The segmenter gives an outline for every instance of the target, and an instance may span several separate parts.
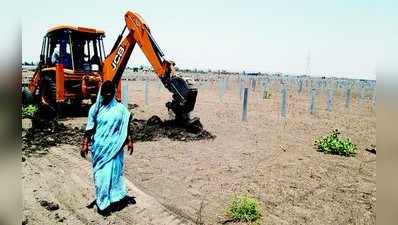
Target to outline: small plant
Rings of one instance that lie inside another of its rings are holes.
[[[351,142],[352,141],[348,138],[341,138],[339,137],[340,133],[336,128],[331,134],[320,138],[315,140],[314,144],[315,144],[320,152],[345,156],[353,156],[356,154],[357,146]]]
[[[263,95],[263,99],[271,99],[272,96],[270,91],[266,90],[264,90]]]
[[[28,118],[32,119],[37,111],[38,110],[37,106],[33,105],[29,105],[25,107],[22,107],[21,114],[22,119],[27,118]]]
[[[261,209],[257,200],[253,198],[246,196],[235,196],[231,202],[227,210],[227,215],[234,221],[250,222],[254,222],[261,218]]]

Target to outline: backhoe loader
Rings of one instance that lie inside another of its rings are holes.
[[[83,99],[91,99],[92,104],[95,100],[99,87],[104,80],[112,80],[117,87],[116,99],[120,100],[121,92],[121,78],[134,48],[137,44],[141,49],[166,89],[172,93],[172,100],[166,103],[166,107],[174,113],[176,121],[183,125],[194,124],[200,124],[198,118],[190,119],[190,113],[194,108],[197,95],[197,89],[183,78],[176,75],[175,63],[166,59],[151,34],[150,28],[138,13],[129,11],[124,15],[125,25],[109,54],[105,55],[103,40],[105,35],[104,31],[80,26],[62,25],[49,29],[43,40],[39,64],[27,89],[23,90],[23,96],[33,98],[39,106],[49,117],[62,114],[62,106],[67,103],[80,108]]]

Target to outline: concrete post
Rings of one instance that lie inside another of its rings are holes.
[[[283,85],[281,91],[281,115],[284,119],[285,118],[287,117],[288,109],[288,90],[286,86],[287,85]]]
[[[310,92],[310,105],[309,110],[311,114],[314,114],[316,109],[315,101],[316,93],[316,89],[314,88],[312,88]]]
[[[148,105],[148,84],[149,84],[148,80],[145,80],[144,87],[144,99],[145,105]]]
[[[247,121],[247,117],[248,105],[248,88],[244,88],[243,103],[242,119],[242,121]]]
[[[122,94],[121,98],[122,97],[121,101],[124,106],[128,108],[128,85],[127,81],[123,81],[125,82],[122,82]]]

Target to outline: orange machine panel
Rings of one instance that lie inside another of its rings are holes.
[[[56,101],[59,102],[63,102],[64,100],[64,69],[63,64],[56,64]]]
[[[116,99],[119,101],[121,101],[121,80],[119,80],[119,81],[116,92]]]

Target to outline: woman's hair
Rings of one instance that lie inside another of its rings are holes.
[[[101,86],[101,95],[103,95],[107,93],[112,93],[112,96],[116,95],[115,94],[115,86],[113,82],[109,80],[107,80],[103,82]]]

